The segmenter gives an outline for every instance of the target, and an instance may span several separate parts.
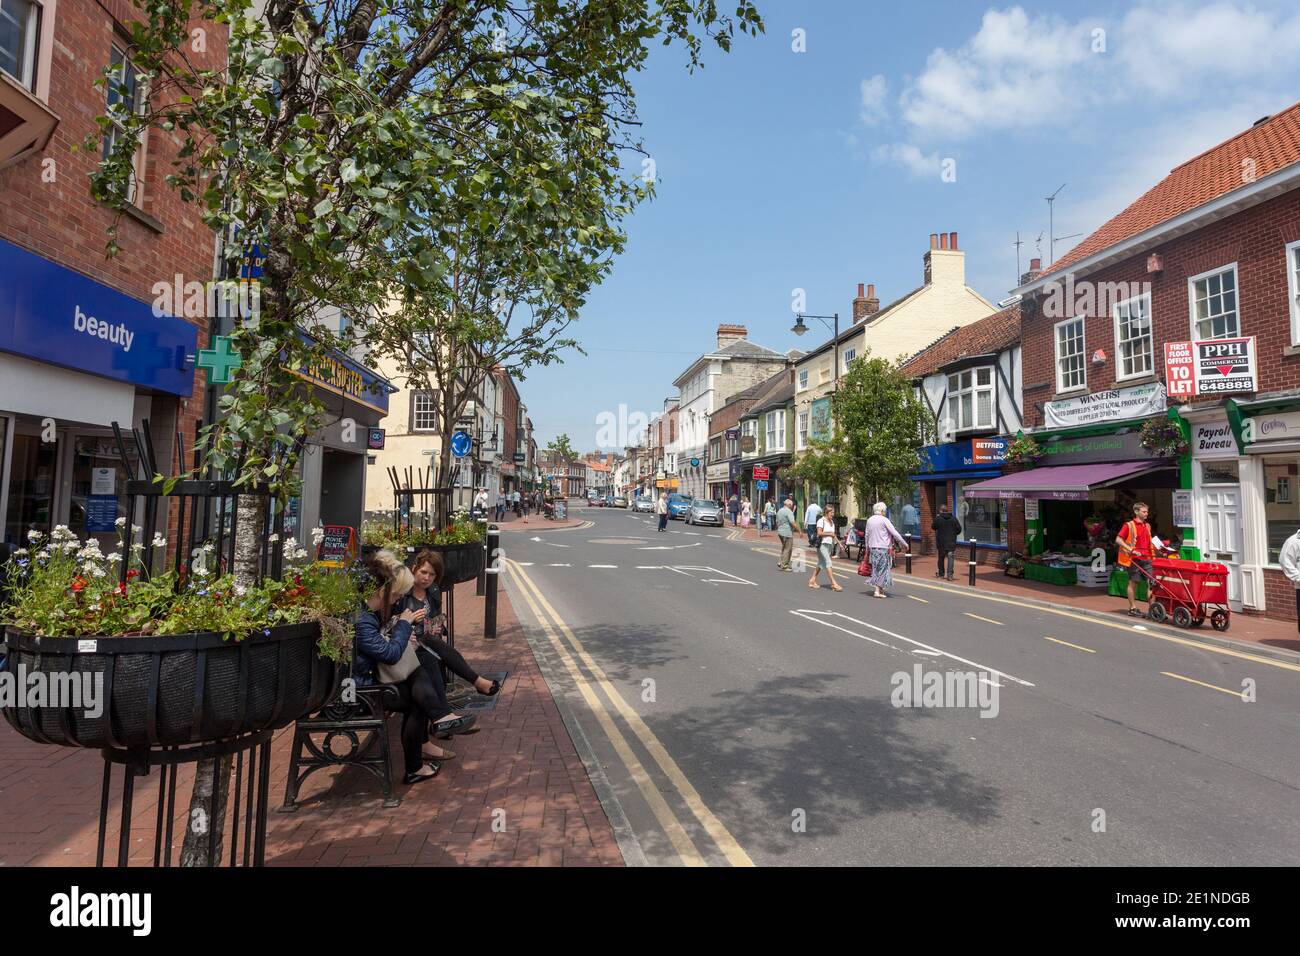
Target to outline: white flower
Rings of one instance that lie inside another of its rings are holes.
[[[273,543],[278,542],[280,537],[278,533],[273,533],[268,536],[268,543]]]
[[[77,536],[71,532],[67,525],[57,525],[52,532],[52,539],[60,541],[77,540]]]
[[[323,541],[325,534],[324,527],[319,525],[311,529],[311,537],[314,545],[319,546]]]
[[[124,528],[126,524],[126,517],[118,517],[115,522],[115,526],[119,529]]]
[[[238,596],[244,596],[247,591],[246,587],[242,585],[236,584],[234,587],[234,593]]]
[[[24,548],[18,548],[13,553],[13,557],[17,558],[26,557],[28,554],[28,550]]]
[[[200,564],[192,566],[191,570],[194,575],[198,577],[206,577],[209,572]]]
[[[201,550],[204,552],[209,553],[213,552],[215,548],[214,544],[212,542],[208,542],[203,545]]]
[[[97,566],[89,569],[91,575],[97,578],[101,578],[106,576],[106,572],[102,569]]]
[[[44,536],[41,532],[35,529],[30,529],[27,536],[29,541],[34,544],[39,542]]]
[[[143,529],[141,526],[136,525],[132,525],[132,535],[138,535],[142,533]]]
[[[122,555],[118,552],[114,552],[107,555],[106,559],[111,563],[119,563],[122,559]]]
[[[167,541],[160,533],[156,532],[155,533],[152,543],[152,547],[157,548],[166,547]]]

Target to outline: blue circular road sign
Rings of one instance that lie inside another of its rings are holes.
[[[454,433],[451,440],[451,448],[454,456],[459,457],[463,457],[469,453],[472,447],[472,438],[468,433],[463,431]]]

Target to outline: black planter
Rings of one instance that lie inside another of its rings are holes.
[[[213,633],[167,636],[138,636],[86,638],[49,637],[6,631],[6,670],[17,675],[21,664],[28,675],[38,671],[54,674],[102,674],[101,714],[89,718],[85,707],[5,706],[4,717],[19,733],[38,742],[78,747],[123,749],[179,745],[214,741],[245,733],[281,728],[319,709],[335,692],[342,674],[334,663],[317,652],[318,622],[279,626],[235,642]]]
[[[459,583],[475,580],[482,572],[486,564],[486,549],[483,541],[462,544],[430,545],[419,548],[408,548],[407,563],[413,562],[416,553],[421,550],[428,550],[439,554],[443,557],[444,569],[442,578],[438,583],[444,587]]]

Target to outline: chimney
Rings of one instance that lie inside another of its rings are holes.
[[[957,250],[957,232],[930,234],[930,248],[924,256],[924,285],[965,286],[964,252]]]
[[[857,295],[852,304],[853,323],[855,324],[868,318],[879,310],[880,305],[879,300],[875,295],[874,284],[866,285],[864,290],[864,284],[859,283]]]
[[[717,339],[717,348],[720,349],[733,342],[747,339],[747,327],[743,325],[731,324],[719,324],[716,331]]]
[[[1042,272],[1040,257],[1031,259],[1029,271],[1023,274],[1020,279],[1020,284],[1024,285],[1035,280]]]

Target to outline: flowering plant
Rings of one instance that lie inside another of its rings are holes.
[[[282,580],[265,579],[251,587],[240,586],[230,574],[212,570],[214,546],[206,542],[191,555],[188,572],[148,574],[145,553],[166,548],[166,539],[156,533],[148,549],[139,541],[126,544],[142,530],[134,525],[129,536],[123,519],[118,519],[119,549],[104,555],[96,537],[83,542],[65,526],[57,526],[48,537],[36,530],[28,533],[29,548],[16,550],[8,568],[13,587],[8,604],[0,606],[0,623],[35,634],[66,636],[170,635],[197,632],[219,632],[231,641],[282,624],[319,621],[322,628],[321,653],[334,660],[344,660],[351,640],[351,626],[346,620],[362,600],[357,576],[304,561],[308,553],[295,542],[284,548],[287,570]],[[122,562],[126,563],[126,581],[122,581]]]
[[[486,538],[486,523],[469,519],[462,514],[452,516],[452,521],[442,529],[427,530],[414,527],[400,527],[395,530],[389,525],[379,522],[366,522],[362,528],[362,541],[364,545],[385,548],[401,555],[408,547],[418,549],[423,547],[480,542]]]
[[[1170,418],[1153,418],[1144,424],[1140,435],[1142,447],[1152,456],[1165,458],[1182,456],[1190,449],[1178,423]]]
[[[1041,448],[1032,436],[1019,434],[1009,443],[1005,459],[1008,464],[1034,464],[1042,455]]]

